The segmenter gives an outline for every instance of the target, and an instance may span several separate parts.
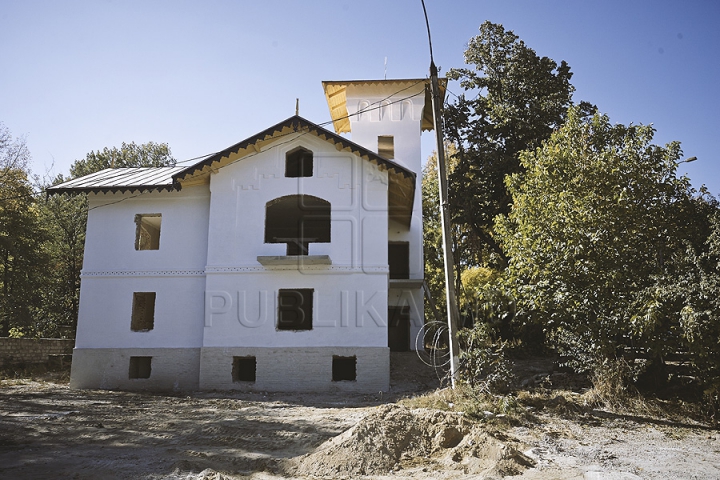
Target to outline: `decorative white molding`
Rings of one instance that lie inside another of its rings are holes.
[[[367,266],[361,267],[333,265],[310,265],[293,263],[292,265],[270,265],[266,266],[258,265],[228,266],[208,266],[205,270],[205,275],[233,273],[261,273],[271,271],[301,271],[303,272],[316,271],[324,273],[355,273],[378,274],[388,274],[389,270],[388,266]]]
[[[135,271],[128,271],[114,270],[112,271],[85,271],[81,272],[81,278],[94,277],[204,277],[205,273],[204,270],[165,270],[143,271],[133,270]]]
[[[257,259],[259,263],[265,266],[287,265],[290,266],[303,267],[313,265],[330,265],[333,263],[328,255],[287,255],[283,256],[258,256]]]

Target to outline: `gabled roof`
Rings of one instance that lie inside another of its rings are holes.
[[[211,155],[190,166],[125,168],[107,169],[59,184],[47,189],[47,194],[72,193],[90,193],[164,191],[179,190],[184,186],[207,183],[211,172],[241,160],[248,155],[260,152],[264,146],[268,145],[282,137],[297,134],[309,134],[331,143],[338,150],[352,153],[376,165],[382,170],[388,171],[389,183],[389,215],[402,223],[409,225],[411,219],[416,186],[416,173],[376,153],[299,116],[293,116],[224,150]]]
[[[172,176],[188,167],[182,166],[172,167],[147,167],[125,168],[109,168],[47,188],[48,194],[74,193],[127,192],[139,192],[157,190],[169,190],[178,189]]]
[[[333,144],[338,151],[345,151],[353,153],[377,165],[382,169],[401,176],[415,180],[416,174],[410,170],[392,161],[387,159],[368,149],[309,121],[296,115],[236,144],[210,156],[174,175],[175,179],[181,182],[201,173],[208,173],[215,168],[219,168],[239,160],[246,155],[260,152],[262,147],[280,137],[297,133],[313,135]]]

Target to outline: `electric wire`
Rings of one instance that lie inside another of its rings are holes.
[[[320,123],[315,125],[321,127],[331,125],[334,121],[346,119],[389,106],[425,94],[423,92],[407,96],[387,103],[383,103],[394,96],[427,81],[427,79],[422,79],[410,85],[394,92],[380,100],[371,103],[365,108],[361,109],[354,113],[343,116],[336,119]],[[36,197],[47,193],[46,189],[44,188],[39,191],[28,194],[0,198],[0,202],[16,199]],[[175,162],[175,165],[187,163],[197,160],[206,159],[222,152],[218,151],[184,160]],[[220,168],[236,163],[238,161],[250,158],[258,154],[260,152],[254,152],[225,165]],[[291,135],[298,134],[298,132],[289,132],[275,137],[276,139]],[[120,201],[93,207],[98,208],[104,205],[112,205]],[[126,198],[129,199],[148,192],[142,192],[140,194]],[[310,132],[300,132],[299,136],[307,134]],[[135,168],[155,168],[153,167],[132,167]],[[117,175],[119,176],[124,173],[119,171]],[[107,179],[118,178],[116,177],[108,177]]]

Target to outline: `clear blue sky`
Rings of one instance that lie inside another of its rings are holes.
[[[136,0],[73,1],[51,0],[0,0],[0,121],[17,136],[25,136],[32,155],[34,173],[67,173],[71,163],[92,151],[127,142],[167,142],[179,161],[221,150],[294,114],[295,98],[300,98],[300,115],[318,124],[330,120],[320,81],[382,78],[387,56],[387,78],[426,77],[430,60],[421,0],[204,1]],[[720,160],[716,152],[720,106],[720,2],[713,0],[654,1],[646,0],[545,1],[537,0],[426,0],[433,38],[435,60],[442,70],[463,65],[463,48],[486,19],[512,30],[540,55],[568,62],[574,74],[575,99],[594,103],[616,123],[655,124],[657,144],[680,140],[686,157],[697,156],[699,161],[681,165],[680,173],[688,173],[695,185],[706,184],[714,195],[720,194]],[[432,134],[423,134],[423,156],[431,154]],[[449,89],[459,94],[459,87],[451,83]]]

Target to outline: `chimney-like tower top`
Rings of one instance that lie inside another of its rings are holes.
[[[343,81],[326,81],[322,83],[336,134],[351,132],[351,120],[347,102],[348,98],[348,91],[352,92],[350,96],[374,97],[379,96],[388,102],[393,103],[403,99],[408,99],[421,95],[423,103],[421,125],[422,130],[430,131],[434,128],[429,79],[396,79],[392,80],[365,80]],[[441,94],[444,96],[447,83],[447,79],[440,79]],[[370,111],[375,107],[380,108],[379,104],[370,106]],[[350,110],[355,110],[352,106]]]

